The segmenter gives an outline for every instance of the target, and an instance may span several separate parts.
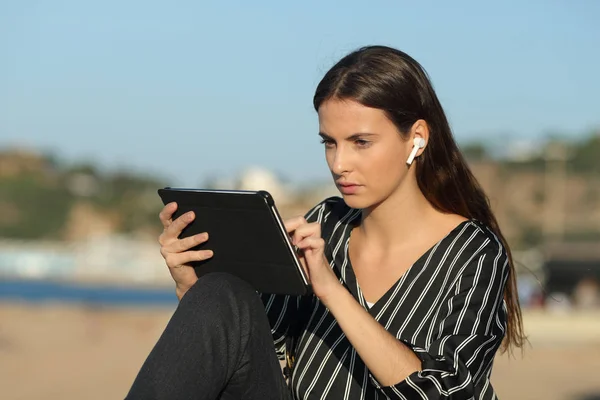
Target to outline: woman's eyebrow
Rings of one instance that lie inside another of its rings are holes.
[[[344,139],[347,140],[355,140],[361,138],[375,136],[377,135],[374,133],[362,132],[364,133],[357,133],[353,134],[346,138]],[[333,138],[325,133],[321,132],[319,132],[319,136],[320,136],[324,139],[332,139],[333,141]]]

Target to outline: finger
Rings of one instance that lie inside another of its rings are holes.
[[[169,250],[171,252],[175,253],[179,253],[184,252],[200,244],[205,243],[208,239],[208,233],[203,233],[172,242],[170,245],[166,246]]]
[[[319,238],[321,237],[321,225],[316,222],[314,223],[308,223],[300,226],[293,232],[292,239],[292,243],[296,244],[302,240],[306,237],[313,236]]]
[[[165,229],[172,223],[172,217],[173,213],[177,210],[177,203],[173,202],[171,202],[164,206],[160,213],[159,214],[159,218],[162,224]]]
[[[298,227],[307,223],[306,219],[304,217],[300,216],[298,217],[290,218],[284,222],[284,226],[285,226],[287,232],[290,233],[294,232]]]
[[[321,226],[318,222],[315,222],[311,223],[307,223],[302,225],[297,228],[294,232],[299,234],[303,236],[303,237],[315,235],[320,236]]]
[[[195,219],[195,215],[193,211],[189,211],[176,219],[166,228],[165,232],[165,239],[170,240],[176,238],[178,238],[184,228]]]
[[[309,236],[300,241],[296,246],[301,250],[305,252],[308,250],[312,250],[313,252],[318,251],[324,251],[325,242],[322,238],[311,236]]]
[[[165,259],[166,263],[169,268],[175,268],[182,265],[190,263],[194,261],[203,261],[212,258],[214,254],[211,250],[201,250],[197,251],[190,251],[182,253],[170,253],[166,255]]]

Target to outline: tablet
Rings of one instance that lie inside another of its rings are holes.
[[[167,187],[157,191],[164,205],[174,201],[179,205],[173,216],[173,220],[190,211],[194,211],[196,218],[181,232],[180,239],[204,232],[209,234],[208,241],[192,249],[209,249],[213,251],[213,257],[208,260],[192,263],[198,277],[211,272],[225,272],[230,273],[246,281],[261,293],[297,295],[306,295],[311,292],[308,278],[296,255],[296,250],[291,241],[271,195],[266,191],[192,189]]]

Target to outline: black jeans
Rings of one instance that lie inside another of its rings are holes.
[[[163,400],[195,399],[208,400],[253,399],[270,400],[292,399],[283,377],[275,352],[269,325],[262,302],[256,292],[245,282],[231,275],[222,273],[211,273],[204,276],[184,295],[166,328],[140,370],[126,398],[132,400]]]

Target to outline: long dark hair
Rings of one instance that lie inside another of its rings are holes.
[[[430,203],[439,210],[446,213],[454,213],[470,219],[475,219],[487,225],[501,241],[507,252],[510,271],[504,295],[508,313],[507,331],[502,347],[502,352],[514,347],[522,347],[525,341],[520,307],[518,297],[514,265],[510,250],[489,204],[489,200],[470,170],[455,141],[445,114],[425,70],[417,61],[401,51],[383,46],[371,46],[361,48],[344,57],[327,72],[317,87],[313,102],[316,111],[328,99],[350,99],[365,106],[383,110],[402,134],[407,134],[414,123],[421,118],[427,122],[430,132],[430,139],[424,152],[416,161],[416,175],[419,188]]]

